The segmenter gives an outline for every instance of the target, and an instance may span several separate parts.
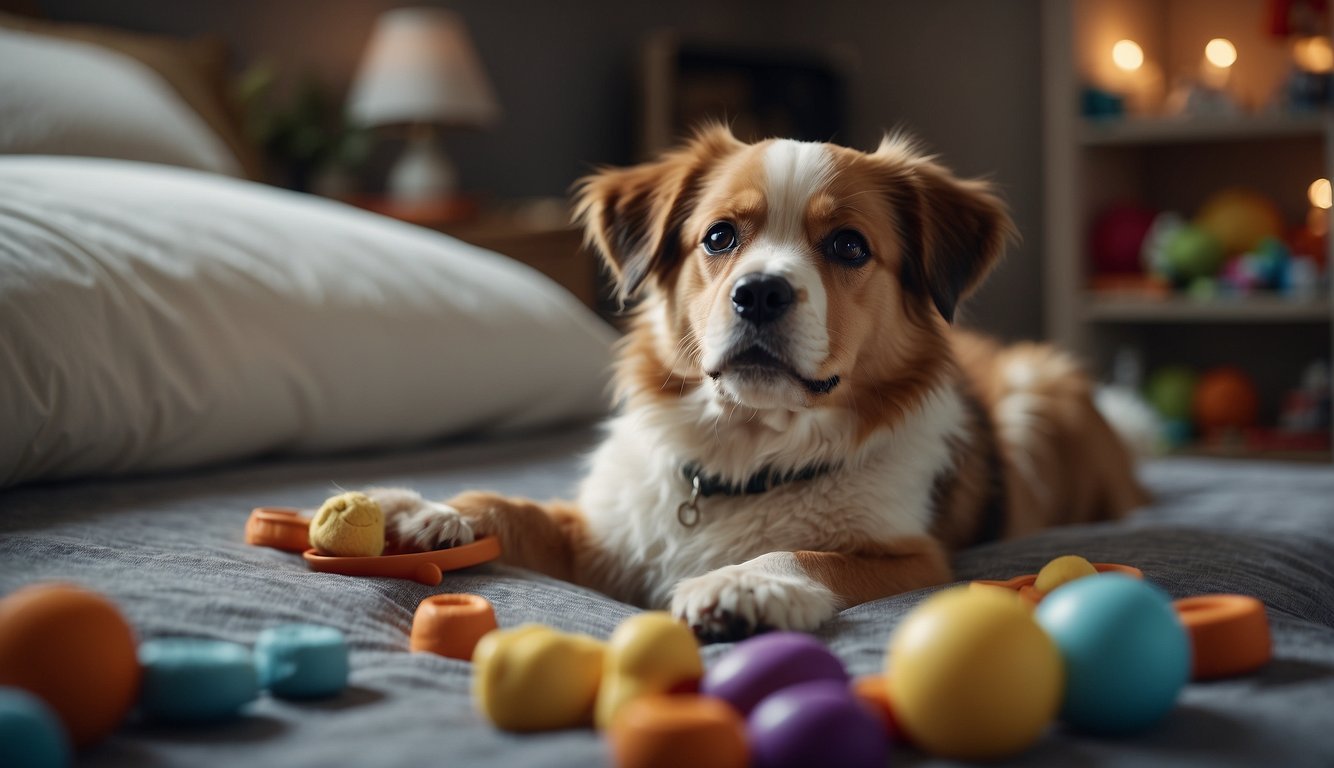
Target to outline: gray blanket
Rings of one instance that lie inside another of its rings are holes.
[[[517,440],[449,446],[396,455],[266,463],[159,477],[29,487],[0,492],[0,593],[41,580],[69,580],[101,591],[119,603],[142,638],[185,634],[251,643],[265,626],[298,621],[330,624],[345,630],[354,648],[352,686],[342,697],[325,702],[293,703],[264,697],[237,721],[210,727],[169,728],[130,720],[115,736],[79,756],[83,765],[298,766],[588,766],[608,762],[605,746],[588,730],[519,737],[495,731],[474,712],[469,699],[469,664],[406,650],[416,603],[432,592],[474,592],[492,600],[502,627],[532,621],[603,637],[635,609],[583,589],[494,564],[451,575],[436,589],[398,580],[356,578],[312,573],[297,556],[244,544],[241,531],[250,509],[258,505],[316,506],[336,485],[402,484],[439,498],[476,487],[543,498],[569,495],[581,472],[581,456],[597,438],[589,429]],[[1128,522],[1052,530],[1030,538],[966,550],[956,558],[957,578],[1002,578],[1033,572],[1052,557],[1075,552],[1094,560],[1134,564],[1175,596],[1214,592],[1246,592],[1266,601],[1275,639],[1275,660],[1258,675],[1189,686],[1167,721],[1146,735],[1098,740],[1057,729],[1013,764],[1334,766],[1334,472],[1330,468],[1175,460],[1149,463],[1142,471],[1157,497],[1153,505]],[[901,595],[849,609],[818,633],[857,675],[880,670],[887,636],[925,592]],[[943,764],[901,747],[893,757],[896,764]],[[705,648],[706,661],[714,661],[726,646]]]

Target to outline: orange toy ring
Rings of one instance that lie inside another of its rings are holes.
[[[248,544],[259,546],[265,546],[293,552],[302,552],[310,547],[309,538],[310,518],[306,517],[297,508],[277,507],[258,507],[253,509],[245,527],[245,539]]]
[[[468,567],[496,559],[501,553],[500,542],[495,536],[487,536],[479,539],[470,544],[447,549],[399,554],[388,554],[372,557],[343,557],[322,555],[312,548],[304,552],[303,557],[311,569],[315,571],[355,576],[387,577],[413,580],[430,587],[440,583],[443,572]]]
[[[1221,678],[1250,672],[1264,665],[1271,657],[1272,645],[1267,619],[1262,602],[1249,596],[1230,594],[1213,594],[1186,598],[1174,601],[1173,606],[1191,638],[1193,654],[1192,678],[1198,680]]]

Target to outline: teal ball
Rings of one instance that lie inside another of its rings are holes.
[[[23,689],[0,686],[0,765],[10,768],[63,768],[72,764],[72,750],[69,738],[60,720],[45,702]]]
[[[1065,663],[1066,677],[1061,719],[1072,727],[1088,732],[1112,735],[1136,732],[1156,724],[1169,713],[1191,672],[1190,640],[1167,595],[1156,586],[1123,574],[1107,573],[1074,581],[1049,594],[1037,607],[1036,619],[1057,645]]]

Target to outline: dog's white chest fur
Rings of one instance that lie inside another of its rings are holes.
[[[827,409],[752,414],[730,413],[703,389],[669,405],[632,409],[611,421],[607,438],[593,456],[591,471],[581,487],[578,503],[585,516],[598,561],[590,564],[589,583],[619,599],[652,607],[665,608],[678,581],[770,553],[806,550],[847,551],[852,545],[926,533],[931,523],[933,486],[938,476],[951,467],[951,441],[965,435],[963,401],[953,389],[940,388],[892,429],[881,430],[856,447],[850,443],[853,426],[850,414]],[[700,497],[700,523],[688,529],[679,522],[676,509],[690,497],[691,486],[681,472],[686,462],[696,462],[707,472],[739,480],[767,466],[790,469],[825,463],[836,468],[825,474],[753,495]]]

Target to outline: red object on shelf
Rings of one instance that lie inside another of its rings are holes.
[[[1157,215],[1154,210],[1134,204],[1119,204],[1109,208],[1098,217],[1094,224],[1091,236],[1090,250],[1093,260],[1093,269],[1096,274],[1138,274],[1143,272],[1141,246]]]
[[[1193,401],[1193,414],[1197,428],[1206,435],[1227,430],[1242,430],[1254,427],[1258,419],[1259,399],[1256,388],[1250,377],[1239,369],[1232,367],[1224,367],[1211,370],[1201,376],[1195,390]]]

